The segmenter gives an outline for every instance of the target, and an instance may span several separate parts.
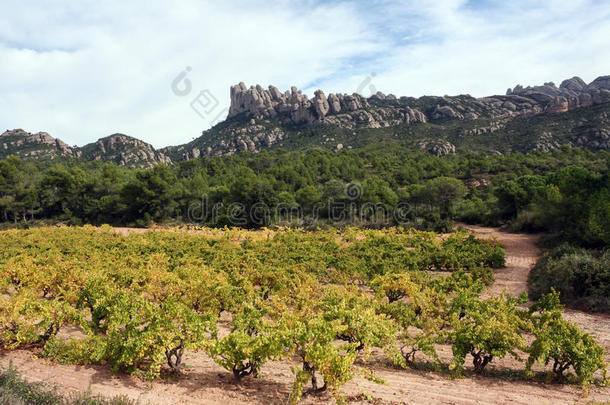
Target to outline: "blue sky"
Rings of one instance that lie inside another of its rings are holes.
[[[178,2],[136,0],[128,2],[113,0],[49,1],[3,0],[0,16],[0,130],[16,128],[47,132],[71,144],[81,145],[118,131],[150,142],[157,147],[187,142],[200,134],[218,117],[224,116],[229,103],[229,86],[237,83],[275,85],[284,91],[294,84],[310,95],[317,87],[329,92],[353,93],[360,88],[366,96],[372,89],[407,96],[471,94],[475,97],[501,93],[517,84],[532,85],[579,75],[588,82],[601,75],[610,74],[610,1],[563,1],[417,0],[326,1],[304,0],[205,1],[185,0]],[[184,71],[192,91],[181,96],[172,91],[172,81]],[[190,104],[199,100],[198,113]]]

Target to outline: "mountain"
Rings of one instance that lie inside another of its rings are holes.
[[[113,162],[119,165],[138,168],[147,168],[159,163],[171,163],[170,159],[162,153],[155,150],[152,145],[132,137],[122,134],[114,134],[82,147],[71,147],[59,139],[53,137],[46,132],[30,133],[20,129],[6,131],[0,135],[0,158],[5,158],[12,154],[24,159],[44,159],[77,158],[91,161],[95,160]]]
[[[107,137],[99,139],[97,142],[86,145],[78,149],[82,157],[88,160],[97,160],[114,162],[121,166],[125,166],[143,168],[150,167],[156,164],[161,163],[171,164],[171,160],[161,152],[156,150],[152,145],[132,137],[122,134],[114,134]]]
[[[0,158],[5,158],[12,154],[22,158],[35,158],[37,159],[48,158],[52,159],[60,157],[77,157],[79,156],[77,151],[62,141],[54,138],[45,132],[31,133],[27,132],[22,129],[15,129],[6,131],[0,135]]]
[[[399,97],[378,92],[368,98],[358,94],[326,94],[318,89],[311,99],[295,87],[283,92],[273,86],[263,89],[260,85],[248,87],[243,83],[230,87],[231,104],[226,120],[203,132],[200,137],[186,144],[156,150],[152,145],[123,134],[114,134],[82,147],[72,147],[44,132],[32,134],[20,129],[4,132],[0,137],[0,159],[12,154],[32,159],[78,158],[88,160],[110,161],[125,166],[142,168],[205,156],[218,156],[245,151],[256,153],[268,148],[299,149],[309,147],[320,147],[335,150],[358,148],[375,142],[399,142],[439,156],[455,152],[456,148],[493,153],[548,151],[567,145],[597,150],[610,148],[610,76],[601,76],[588,84],[578,77],[565,80],[558,86],[551,82],[531,87],[516,86],[502,95],[477,98],[467,95],[449,96]]]
[[[514,151],[552,150],[564,144],[599,149],[609,147],[608,105],[610,101],[610,76],[602,76],[588,84],[578,77],[565,80],[558,87],[553,83],[525,88],[519,85],[502,95],[478,98],[468,95],[436,97],[428,96],[418,98],[389,96],[379,92],[367,98],[357,94],[328,94],[318,89],[311,99],[295,87],[283,93],[273,86],[263,89],[260,85],[248,87],[243,83],[231,87],[231,103],[227,120],[204,132],[202,136],[187,144],[162,150],[174,160],[182,160],[204,156],[231,154],[242,151],[258,152],[266,148],[279,146],[290,149],[308,146],[319,146],[337,149],[358,147],[368,143],[392,139],[409,143],[436,154],[450,153],[457,147],[465,146],[471,150],[504,153]]]

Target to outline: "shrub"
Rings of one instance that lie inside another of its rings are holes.
[[[284,343],[281,335],[271,323],[263,318],[267,315],[267,309],[260,309],[250,305],[246,305],[233,315],[233,327],[230,334],[220,339],[215,339],[209,351],[214,360],[220,365],[233,373],[236,380],[240,380],[244,377],[251,375],[258,377],[261,366],[268,360],[279,358],[283,353]]]
[[[537,362],[547,365],[553,362],[553,373],[557,379],[563,380],[567,371],[572,367],[579,382],[584,385],[589,385],[593,380],[593,374],[601,369],[605,380],[606,372],[605,354],[602,347],[598,345],[590,335],[581,331],[577,325],[562,319],[562,311],[558,309],[559,293],[553,290],[549,295],[542,297],[542,305],[535,305],[531,311],[539,313],[532,315],[534,340],[528,349],[530,355],[526,364],[526,371],[531,375],[531,367]]]
[[[561,293],[562,302],[567,305],[586,308],[592,311],[601,312],[610,312],[610,251],[607,250],[603,253],[576,247],[565,244],[554,249],[547,255],[540,259],[529,275],[529,287],[531,296],[535,299],[549,292],[554,288]]]
[[[111,398],[105,398],[98,396],[94,396],[87,392],[74,394],[66,398],[59,396],[52,387],[49,387],[41,383],[34,383],[28,382],[22,378],[11,365],[8,370],[0,371],[0,405],[136,405],[137,402],[124,396],[118,396]]]
[[[473,358],[474,371],[479,375],[494,358],[502,358],[508,354],[518,359],[516,350],[525,348],[525,342],[522,336],[522,332],[526,327],[525,317],[516,305],[525,301],[523,296],[519,301],[511,297],[494,297],[484,300],[474,297],[461,306],[461,310],[454,312],[452,322],[453,330],[451,334],[454,358],[450,368],[454,369],[458,375],[462,374],[464,359],[470,353]]]

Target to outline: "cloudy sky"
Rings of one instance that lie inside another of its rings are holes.
[[[147,141],[158,147],[188,142],[224,114],[229,104],[229,86],[243,80],[247,84],[273,84],[283,90],[294,84],[310,95],[317,87],[329,92],[352,93],[358,91],[368,96],[372,90],[408,96],[469,94],[479,96],[504,93],[508,87],[555,81],[578,75],[588,82],[601,75],[610,74],[610,1],[553,0],[549,1],[461,0],[370,0],[344,1],[284,0],[150,1],[51,0],[47,1],[2,0],[0,15],[0,130],[16,128],[47,132],[71,144],[82,145],[118,131]]]

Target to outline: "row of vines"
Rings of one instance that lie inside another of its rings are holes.
[[[497,242],[478,240],[465,230],[448,235],[399,229],[373,230],[350,229],[309,232],[289,229],[252,231],[236,230],[170,230],[122,235],[109,228],[59,228],[0,231],[0,347],[5,350],[39,346],[41,355],[63,362],[81,364],[108,364],[116,371],[135,373],[153,380],[165,370],[180,372],[185,351],[203,351],[239,379],[260,376],[267,360],[293,361],[294,385],[289,401],[297,403],[305,392],[329,390],[339,402],[343,401],[342,386],[355,376],[378,380],[365,361],[374,350],[384,354],[396,367],[412,367],[418,354],[439,367],[448,367],[457,377],[463,373],[470,355],[474,372],[481,373],[492,360],[510,355],[520,359],[523,352],[526,373],[531,375],[534,364],[549,365],[557,378],[570,376],[586,386],[595,381],[594,374],[600,370],[605,380],[605,351],[589,335],[562,318],[557,293],[546,296],[527,309],[525,297],[500,296],[483,299],[479,295],[494,277],[491,269],[504,266],[504,251]],[[439,344],[452,344],[454,360],[444,366],[435,351]],[[61,334],[69,325],[79,333]]]

